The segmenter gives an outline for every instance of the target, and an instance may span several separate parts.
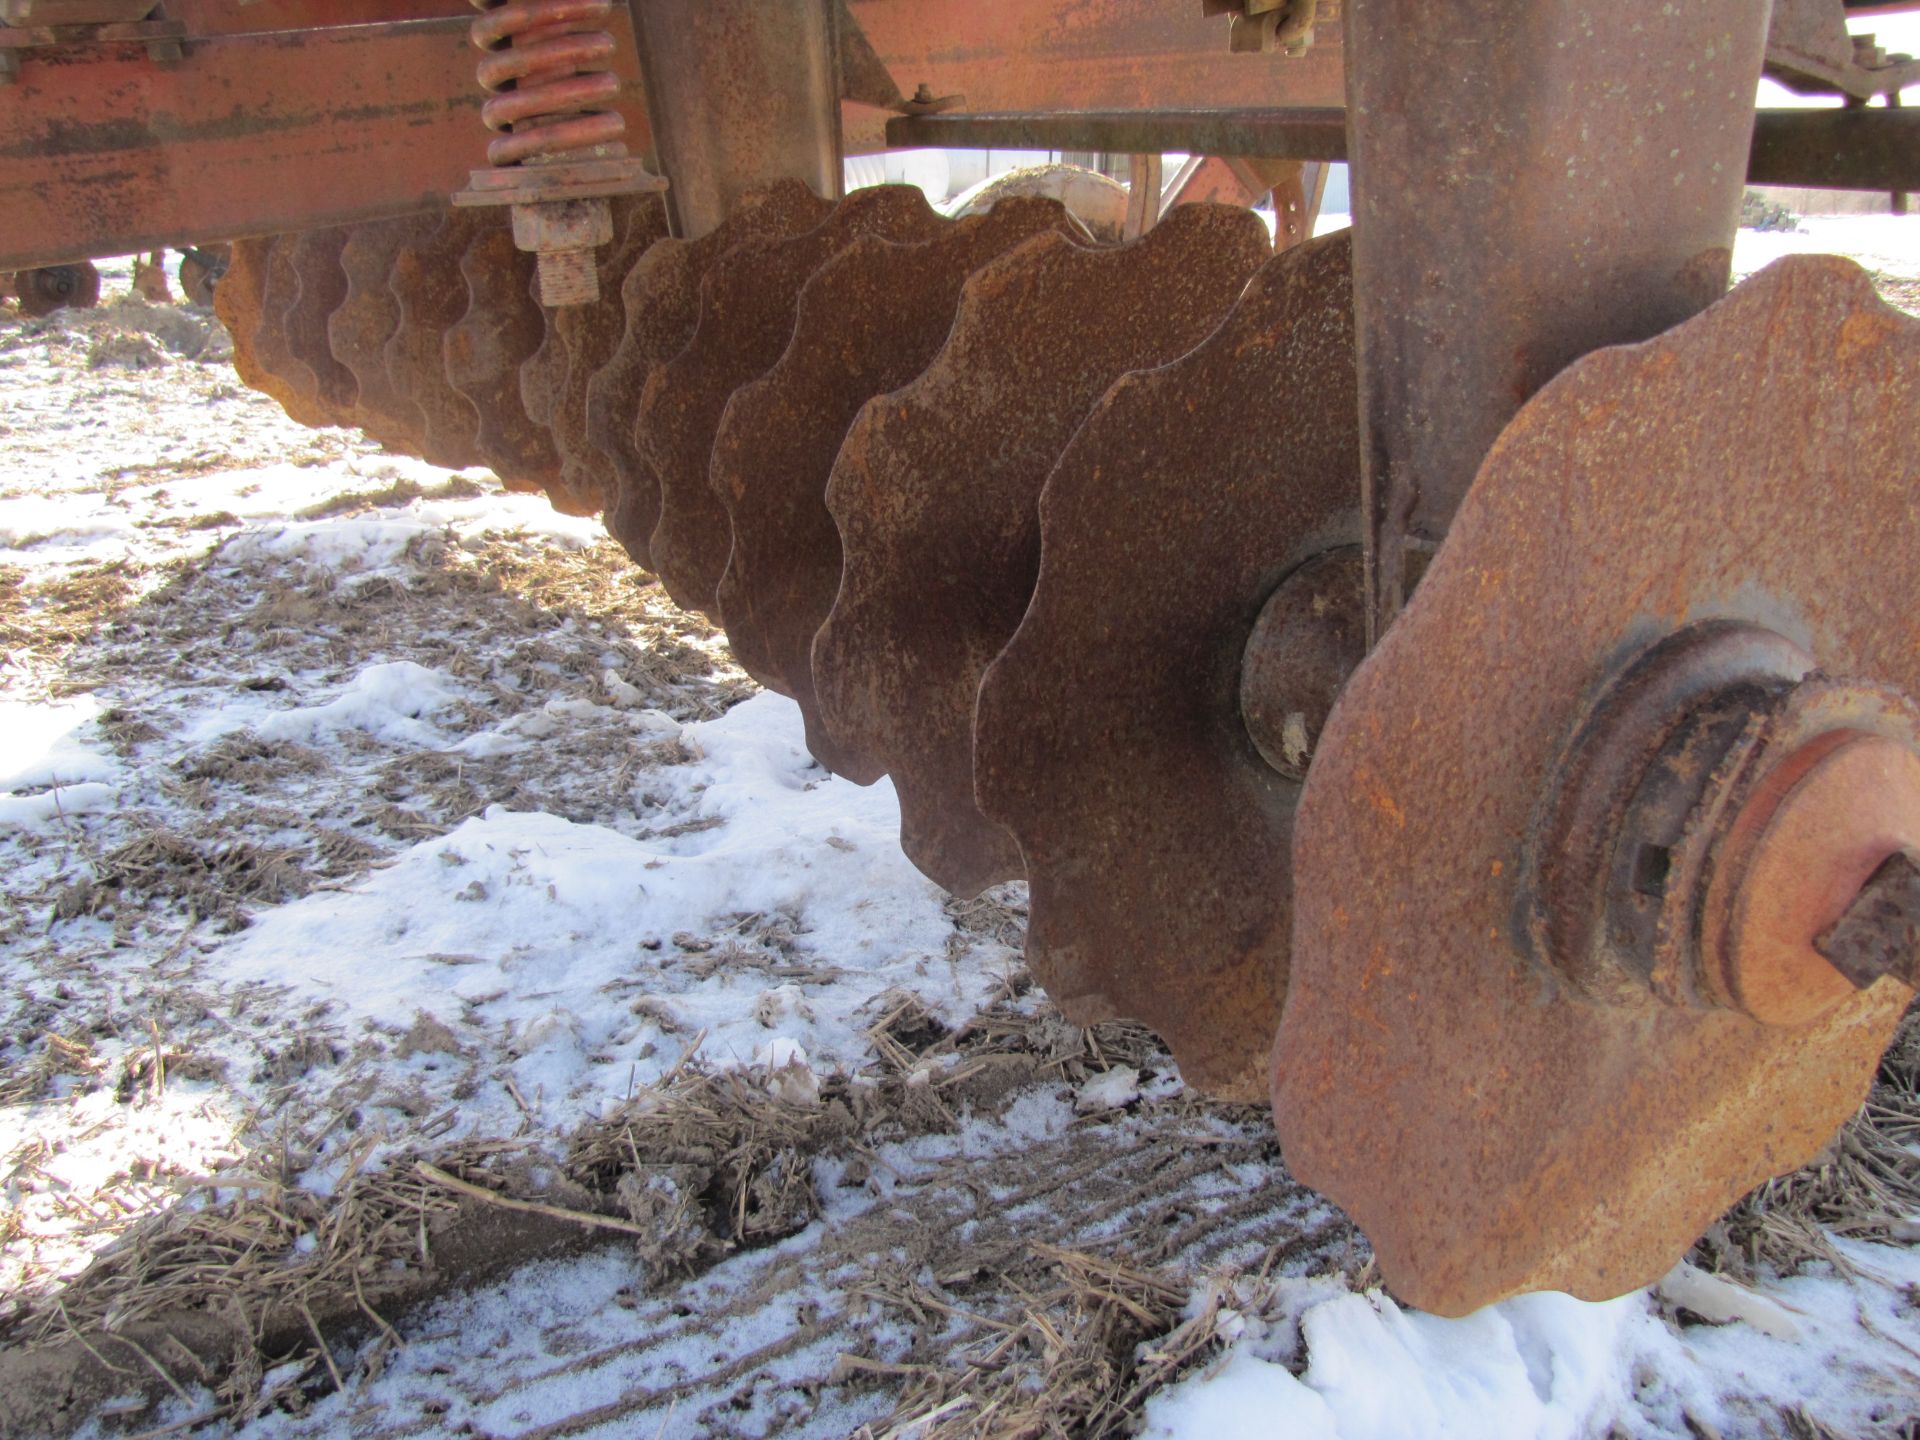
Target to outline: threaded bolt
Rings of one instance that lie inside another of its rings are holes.
[[[566,307],[590,304],[598,300],[600,292],[594,251],[588,249],[544,250],[538,253],[537,262],[538,283],[542,304],[548,307]]]
[[[538,286],[542,303],[549,307],[581,306],[595,302],[600,295],[595,252],[613,240],[614,228],[609,200],[605,198],[515,204],[512,211],[514,240],[518,248],[537,257]]]

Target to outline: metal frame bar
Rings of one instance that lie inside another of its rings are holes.
[[[659,167],[672,180],[666,198],[675,233],[689,239],[716,229],[748,188],[778,178],[799,178],[825,198],[841,192],[840,69],[834,11],[825,0],[794,0],[771,6],[760,0],[644,0],[635,18]]]
[[[1346,16],[1354,236],[1354,283],[1361,405],[1363,502],[1370,644],[1384,635],[1448,527],[1493,442],[1525,401],[1570,362],[1599,347],[1651,338],[1710,304],[1727,286],[1771,0],[1697,0],[1656,15],[1641,6],[1592,7],[1583,0],[1521,0],[1437,5],[1431,0],[1350,0]]]
[[[444,204],[485,153],[466,0],[266,0],[240,7],[228,0],[169,0],[167,15],[185,27],[183,59],[163,67],[137,45],[90,44],[21,51],[16,83],[0,85],[0,271],[142,248],[344,223]],[[845,11],[878,61],[908,94],[960,95],[977,108],[1047,105],[1073,109],[1263,103],[1338,104],[1341,88],[1340,37],[1329,32],[1306,58],[1230,54],[1222,23],[1169,0],[1083,0],[1067,10],[1043,0],[846,0]],[[844,102],[839,109],[846,152],[883,151],[889,109]],[[636,151],[652,143],[636,47],[621,45],[618,59],[631,140]],[[785,6],[753,6],[773,17]]]
[[[1014,148],[1137,153],[1143,149],[1192,154],[1338,162],[1348,159],[1347,115],[1343,108],[1234,109],[978,113],[964,111],[889,120],[886,133],[891,148]],[[1753,184],[1878,191],[1920,189],[1920,109],[1858,107],[1843,109],[1771,109],[1758,111],[1746,178]]]
[[[17,83],[0,89],[0,270],[23,269],[81,258],[355,221],[445,204],[484,156],[486,138],[466,17],[204,39],[192,43],[187,64],[157,66],[137,44],[49,52],[21,68]],[[644,111],[628,112],[637,149],[649,143]],[[626,78],[638,76],[628,53]]]
[[[138,249],[356,221],[444,204],[484,153],[466,0],[265,0],[238,8],[228,0],[169,0],[166,14],[186,29],[183,60],[163,65],[138,42],[23,50],[16,83],[0,86],[0,271]],[[846,0],[845,13],[901,88],[964,96],[965,113],[898,116],[864,103],[840,106],[846,151],[942,145],[1203,154],[1331,162],[1346,157],[1342,36],[1327,29],[1306,58],[1228,54],[1221,25],[1165,0],[1090,0],[1066,14],[1044,0]],[[1913,110],[1762,112],[1749,169],[1755,183],[1920,191],[1920,135]],[[622,45],[623,108],[636,150],[651,144],[637,57]],[[1482,46],[1492,56],[1506,39],[1493,34]]]

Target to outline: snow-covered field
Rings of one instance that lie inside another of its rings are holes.
[[[900,856],[891,787],[857,788],[811,764],[795,707],[744,679],[715,631],[682,614],[589,523],[333,431],[304,431],[238,383],[209,317],[131,304],[39,323],[0,318],[0,1246],[0,1435],[79,1427],[86,1433],[937,1436],[1140,1432],[1165,1437],[1917,1435],[1920,1431],[1920,1249],[1920,1216],[1858,1236],[1814,1233],[1804,1264],[1678,1270],[1660,1287],[1601,1305],[1534,1295],[1453,1322],[1400,1309],[1376,1285],[1364,1243],[1331,1208],[1287,1179],[1263,1115],[1191,1096],[1153,1037],[1131,1026],[1067,1027],[1023,974],[1021,886],[955,903]],[[1741,239],[1740,272],[1792,247],[1858,252],[1911,307],[1920,284],[1920,219],[1858,217]],[[212,1364],[184,1316],[216,1317],[230,1343]],[[1907,1191],[1920,1184],[1919,1127],[1900,1161]]]

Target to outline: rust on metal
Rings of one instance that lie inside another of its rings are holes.
[[[295,363],[289,347],[285,316],[299,297],[300,279],[294,265],[294,251],[301,237],[295,233],[273,237],[265,248],[258,324],[254,329],[252,355],[260,379],[248,382],[273,397],[294,421],[310,427],[331,424],[331,417],[311,398],[296,387],[294,377]]]
[[[1766,29],[1767,0],[1708,0],[1646,14],[1631,6],[1595,10],[1582,0],[1498,4],[1462,11],[1417,0],[1348,0],[1347,33],[1356,272],[1373,640],[1390,624],[1423,560],[1439,542],[1493,440],[1522,403],[1565,365],[1598,346],[1647,339],[1700,310],[1726,288]],[[1472,55],[1471,63],[1435,67],[1433,55]]]
[[[1686,626],[1638,655],[1602,687],[1583,715],[1546,786],[1530,844],[1529,904],[1522,935],[1535,958],[1592,998],[1624,1004],[1646,996],[1659,984],[1679,998],[1676,977],[1655,974],[1665,895],[1686,888],[1674,872],[1690,818],[1701,810],[1714,777],[1766,707],[1814,668],[1814,660],[1788,638],[1760,626],[1717,620]]]
[[[662,189],[666,184],[626,151],[627,119],[615,106],[623,85],[614,68],[618,47],[612,27],[613,0],[471,0],[482,13],[471,25],[471,42],[484,53],[476,77],[489,96],[480,118],[497,135],[487,148],[490,168],[473,171],[467,188],[452,198],[457,206],[510,206],[515,246],[536,256],[539,298],[549,308],[589,307],[602,299],[600,251],[617,237],[612,198]]]
[[[1856,986],[1861,988],[1887,976],[1908,987],[1920,987],[1920,867],[1911,851],[1901,850],[1889,856],[1872,874],[1839,918],[1816,939],[1817,951]]]
[[[1168,188],[1167,206],[1205,201],[1241,204],[1253,208],[1270,199],[1275,218],[1275,245],[1278,250],[1312,237],[1325,185],[1327,166],[1323,162],[1195,155],[1188,158]]]
[[[1648,1002],[1729,1006],[1773,1025],[1809,1023],[1851,992],[1851,980],[1825,958],[1814,941],[1889,854],[1920,839],[1920,720],[1906,701],[1876,685],[1831,678],[1794,641],[1755,624],[1716,620],[1685,626],[1646,650],[1602,689],[1548,781],[1529,854],[1527,940],[1533,957],[1593,998],[1623,1005]]]
[[[517,247],[504,218],[493,225],[482,225],[459,262],[469,297],[464,315],[445,332],[443,354],[448,383],[470,403],[477,417],[475,443],[478,454],[509,490],[543,493],[560,482],[560,458],[550,431],[530,418],[521,396],[521,367],[545,341],[548,319],[534,293],[535,259]]]
[[[463,179],[482,135],[466,18],[447,18],[190,38],[184,63],[163,69],[137,45],[81,47],[26,59],[15,84],[0,87],[0,189],[14,204],[0,242],[0,268],[50,261],[376,219],[443,204]],[[639,136],[646,132],[637,82],[618,101]],[[239,8],[226,27],[276,7]],[[617,59],[624,78],[638,81],[630,53]],[[330,3],[310,17],[331,20]]]
[[[1357,544],[1357,419],[1347,238],[1337,234],[1283,252],[1263,266],[1217,331],[1186,357],[1115,383],[1067,446],[1040,501],[1041,565],[1030,609],[981,685],[975,762],[980,805],[1017,837],[1031,888],[1028,963],[1067,1016],[1082,1023],[1119,1015],[1149,1023],[1168,1041],[1189,1084],[1236,1100],[1260,1096],[1288,970],[1290,839],[1299,787],[1262,763],[1241,722],[1242,658],[1268,595],[1329,546]]]
[[[1304,781],[1314,746],[1341,687],[1365,654],[1364,565],[1358,544],[1329,549],[1289,574],[1262,606],[1246,646],[1239,682],[1239,704],[1249,739],[1269,766],[1295,783]]]
[[[973,717],[980,677],[1020,624],[1041,562],[1039,494],[1062,450],[1108,386],[1126,372],[1173,361],[1213,332],[1271,246],[1263,223],[1245,209],[1182,206],[1140,240],[1119,248],[1089,248],[1059,233],[1034,239],[977,272],[965,285],[947,342],[917,381],[866,406],[848,433],[826,493],[846,553],[839,595],[812,648],[816,710],[807,716],[810,749],[823,764],[864,784],[891,773],[902,803],[902,846],[923,872],[962,895],[1021,873],[1013,839],[973,804]]]
[[[729,517],[733,548],[719,588],[720,609],[735,659],[761,683],[812,707],[810,656],[815,633],[832,607],[841,579],[841,541],[825,499],[829,476],[848,428],[868,399],[912,382],[939,350],[951,327],[962,284],[983,263],[1046,230],[1080,235],[1077,224],[1058,200],[1015,197],[915,245],[863,237],[815,272],[800,294],[792,341],[768,373],[735,391],[716,434],[709,478]]]
[[[388,285],[399,310],[396,325],[384,348],[385,367],[397,395],[418,414],[421,442],[416,454],[434,464],[456,469],[481,463],[475,440],[479,419],[470,402],[449,384],[444,357],[445,334],[465,313],[469,297],[459,262],[484,219],[468,211],[449,211],[421,238],[402,244],[395,252]]]
[[[13,84],[0,86],[0,189],[18,201],[0,248],[0,272],[101,254],[378,219],[446,203],[474,160],[480,126],[466,6],[455,0],[272,0],[244,7],[217,0],[174,0],[167,7],[188,29],[185,62],[163,69],[137,43],[28,53]],[[909,89],[923,83],[981,109],[1291,105],[1337,107],[1342,92],[1338,37],[1329,33],[1304,60],[1226,54],[1217,25],[1168,0],[1088,0],[1067,24],[1048,0],[851,0],[850,10],[880,61]],[[728,139],[764,133],[768,162],[822,118],[808,114],[800,131],[786,129],[756,77],[757,61],[727,36],[699,62],[715,69],[753,125]],[[642,154],[653,142],[635,56],[622,44],[613,59],[631,148]],[[849,154],[882,150],[888,110],[848,107],[842,144]],[[783,23],[779,7],[741,0],[753,34]],[[657,1],[635,9],[639,23],[670,27],[673,17]],[[813,172],[770,165],[758,178]],[[839,183],[837,170],[815,176],[824,192]],[[657,109],[691,119],[667,94]],[[688,6],[700,21],[721,6]]]
[[[634,12],[657,155],[673,186],[666,197],[676,236],[695,240],[720,226],[747,192],[778,179],[799,179],[824,198],[838,198],[842,185],[840,82],[833,7],[826,4],[770,5],[761,0],[648,0]]]
[[[522,369],[522,388],[527,410],[549,428],[562,463],[558,486],[570,503],[559,507],[580,514],[599,513],[608,507],[615,483],[613,460],[598,447],[586,422],[590,384],[611,359],[627,325],[622,290],[626,276],[646,251],[667,238],[667,214],[657,195],[620,197],[611,202],[616,237],[598,258],[597,301],[561,309],[550,317],[548,343]]]
[[[233,342],[233,362],[240,379],[251,388],[265,389],[259,382],[264,376],[255,355],[255,338],[262,322],[262,304],[266,282],[266,262],[274,239],[268,237],[238,241],[231,247],[228,270],[215,294],[216,314]]]
[[[287,316],[299,299],[300,277],[293,260],[301,236],[285,235],[238,243],[230,272],[217,297],[217,311],[233,339],[235,370],[249,386],[269,395],[299,424],[318,426],[342,423],[341,415],[321,401],[310,370],[296,360],[289,346]]]
[[[1500,437],[1407,609],[1344,689],[1318,745],[1295,827],[1293,972],[1274,1058],[1274,1109],[1290,1169],[1343,1206],[1366,1231],[1394,1293],[1434,1313],[1460,1314],[1517,1291],[1559,1288],[1591,1299],[1616,1295],[1662,1275],[1717,1213],[1757,1182],[1807,1162],[1857,1104],[1912,990],[1887,979],[1841,996],[1805,1023],[1768,1023],[1709,994],[1698,1002],[1651,993],[1599,1000],[1532,958],[1529,847],[1595,696],[1632,660],[1677,631],[1716,622],[1776,634],[1829,674],[1920,695],[1920,617],[1885,577],[1907,573],[1920,544],[1911,417],[1920,403],[1920,324],[1884,306],[1859,268],[1828,256],[1782,260],[1697,318],[1650,342],[1590,354],[1535,396]],[[1887,853],[1818,838],[1818,826],[1785,836],[1798,868],[1851,877],[1854,889],[1793,907],[1800,948],[1791,983],[1818,982],[1817,940]],[[1703,955],[1734,955],[1736,988],[1750,957],[1703,936]],[[1738,907],[1708,893],[1702,915],[1739,919]],[[1858,689],[1843,702],[1852,727],[1872,706]],[[1851,775],[1838,794],[1880,785]]]
[[[936,95],[962,94],[971,112],[1019,112],[1047,108],[1070,112],[1265,106],[1339,107],[1343,95],[1340,26],[1321,26],[1316,47],[1305,57],[1230,54],[1219,22],[1201,15],[1199,5],[1152,0],[1084,0],[1064,23],[1059,6],[1027,0],[983,6],[971,0],[850,0],[849,10],[893,75],[910,84],[925,82]],[[940,120],[940,116],[890,117],[886,111],[850,108],[845,115],[845,146],[849,154],[884,148],[882,133],[889,126]],[[1026,149],[1084,148],[1131,154],[1153,145],[1057,145],[1043,141]],[[971,146],[975,141],[916,137],[895,143]],[[1198,143],[1163,147],[1193,153],[1223,153]]]
[[[887,123],[888,142],[895,148],[991,148],[1092,151],[1109,153],[1176,152],[1207,156],[1260,157],[1276,160],[1336,162],[1347,160],[1349,139],[1345,112],[1338,105],[1286,106],[1276,93],[1244,108],[1182,108],[1166,99],[1137,109],[1113,110],[1067,107],[999,112],[982,107],[939,115],[897,117]]]
[[[287,259],[297,286],[293,300],[276,318],[284,332],[287,363],[284,375],[288,387],[331,425],[353,425],[358,389],[354,375],[333,356],[328,333],[328,318],[346,298],[347,280],[339,258],[351,231],[344,226],[303,232],[292,238]]]
[[[341,267],[347,278],[347,295],[328,319],[329,343],[335,358],[355,375],[358,424],[375,439],[405,453],[418,455],[424,443],[424,424],[417,409],[399,388],[386,365],[386,349],[400,322],[399,302],[389,283],[396,257],[403,248],[424,239],[438,222],[437,215],[420,215],[354,225],[341,253]],[[215,295],[223,304],[245,257],[257,242],[241,241],[234,246],[232,268]],[[236,337],[236,362],[241,348]]]
[[[604,515],[609,532],[642,567],[651,565],[648,544],[660,515],[659,483],[636,438],[638,404],[650,374],[682,351],[697,327],[701,284],[708,269],[726,252],[747,241],[783,238],[806,231],[823,220],[832,207],[798,180],[781,180],[748,193],[721,226],[696,240],[664,239],[644,252],[621,284],[625,328],[611,358],[589,382],[586,412],[587,437],[611,467],[613,493]]]
[[[189,247],[183,251],[179,267],[179,277],[183,294],[188,303],[207,308],[213,307],[215,288],[225,274],[231,259],[227,246]]]
[[[100,278],[97,269],[89,262],[82,262],[24,270],[12,276],[12,286],[19,312],[24,316],[36,318],[43,317],[63,308],[84,309],[97,305],[100,291]]]
[[[1697,988],[1709,1003],[1728,1006],[1770,1025],[1799,1026],[1815,1021],[1878,975],[1850,976],[1821,950],[1820,938],[1842,922],[1888,858],[1920,845],[1920,712],[1899,693],[1880,685],[1814,674],[1772,700],[1714,776],[1672,869],[1666,910],[1690,931],[1663,936],[1655,963],[1669,972],[1691,966]]]
[[[738,246],[713,265],[704,279],[697,329],[683,352],[651,374],[641,398],[638,440],[661,487],[661,515],[649,543],[650,558],[667,591],[683,609],[717,613],[717,587],[731,548],[726,511],[708,483],[709,461],[720,418],[732,391],[765,372],[779,359],[791,336],[800,289],[818,268],[864,235],[910,241],[928,238],[948,224],[913,186],[889,185],[858,191],[839,203],[819,225],[797,237]]]

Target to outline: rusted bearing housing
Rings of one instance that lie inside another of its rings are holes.
[[[1896,937],[1913,921],[1896,866],[1869,888],[1894,857],[1920,854],[1920,712],[1894,689],[1827,676],[1803,649],[1773,631],[1748,623],[1709,621],[1680,630],[1637,656],[1597,697],[1556,769],[1532,838],[1520,929],[1537,960],[1598,1001],[1721,1007],[1776,1025],[1804,1025],[1887,973],[1912,983],[1912,951],[1901,954]]]
[[[1365,655],[1365,577],[1362,547],[1355,545],[1326,550],[1298,566],[1280,582],[1261,609],[1243,652],[1239,692],[1240,714],[1251,742],[1267,764],[1285,778],[1304,783],[1314,746],[1340,690]]]
[[[62,309],[88,309],[97,305],[102,287],[97,268],[87,260],[71,264],[52,266],[18,272],[12,279],[19,312],[27,318],[42,318]]]

